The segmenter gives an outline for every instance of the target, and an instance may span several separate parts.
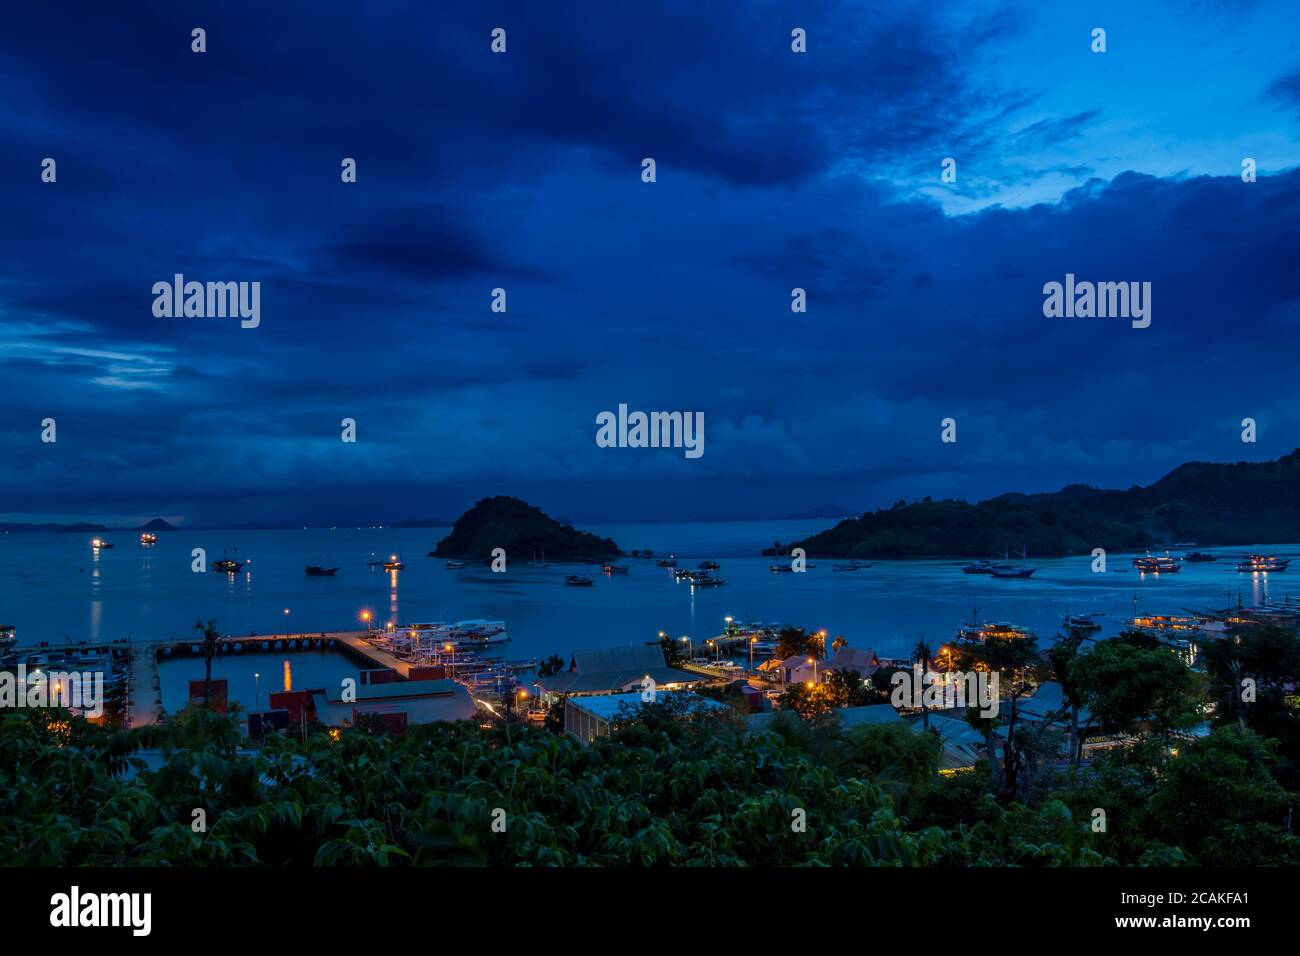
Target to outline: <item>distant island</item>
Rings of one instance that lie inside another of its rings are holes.
[[[113,528],[99,523],[77,522],[68,524],[48,523],[0,523],[0,532],[60,532],[83,533],[104,533],[116,530],[160,531],[172,531],[178,529],[164,519],[156,518],[137,528]]]
[[[517,560],[544,553],[547,561],[600,558],[622,554],[613,540],[575,529],[552,518],[539,509],[515,497],[497,496],[480,500],[456,521],[450,533],[439,542],[434,553],[436,557],[490,559],[493,548],[504,548],[510,558]]]
[[[1134,486],[1126,490],[1105,490],[1075,484],[1056,492],[1030,495],[1011,493],[974,504],[954,499],[904,502],[845,520],[824,532],[781,546],[780,554],[801,546],[809,556],[859,558],[958,556],[985,557],[1026,546],[1031,556],[1080,554],[1098,547],[1119,551],[1163,547],[1174,541],[1227,545],[1300,541],[1300,452],[1300,448],[1272,462],[1219,464],[1199,462],[1184,464],[1149,486]]]

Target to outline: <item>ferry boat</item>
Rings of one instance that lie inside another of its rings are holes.
[[[1030,638],[1034,636],[1029,629],[1005,621],[979,621],[978,608],[973,606],[971,619],[959,627],[956,633],[957,640],[984,642],[991,638]]]
[[[317,577],[334,576],[339,569],[338,567],[329,568],[319,567],[321,566],[310,565],[305,568],[305,575],[311,577]]]
[[[1224,622],[1197,615],[1140,615],[1132,618],[1129,623],[1133,629],[1152,634],[1166,636],[1171,634],[1197,636],[1226,636],[1227,626]]]
[[[1096,620],[1096,616],[1087,614],[1075,615],[1066,613],[1063,618],[1063,626],[1067,631],[1082,632],[1092,632],[1102,630],[1102,625]]]
[[[1181,566],[1175,558],[1164,556],[1148,556],[1132,559],[1133,566],[1142,573],[1175,573],[1181,570]]]
[[[1183,559],[1186,563],[1216,562],[1218,557],[1208,552],[1194,551],[1186,554]]]
[[[1023,639],[1032,637],[1033,633],[1029,629],[1007,622],[990,621],[982,622],[971,622],[963,624],[957,631],[958,640],[984,642],[992,638],[1006,639],[1011,638]]]
[[[1286,571],[1291,559],[1287,559],[1251,554],[1244,560],[1237,564],[1236,569],[1239,572],[1253,573],[1258,572],[1273,572],[1278,573]]]
[[[405,565],[400,559],[398,555],[395,554],[390,556],[390,560],[383,562],[383,568],[388,571],[399,571],[404,569]]]
[[[222,559],[214,562],[211,569],[213,573],[218,573],[235,574],[240,572],[244,565],[242,562],[226,559]]]
[[[150,532],[142,532],[139,539],[141,545],[151,545],[157,543],[157,534]]]
[[[569,575],[565,577],[564,582],[566,586],[577,587],[589,587],[593,586],[593,579],[579,575]]]

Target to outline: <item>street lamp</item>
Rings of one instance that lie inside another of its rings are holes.
[[[260,693],[259,682],[260,674],[256,671],[254,675],[255,681],[255,711],[260,713]]]
[[[749,643],[750,672],[753,672],[754,668],[753,658],[754,652],[754,645],[758,642],[758,637],[751,637]]]
[[[808,658],[808,663],[812,664],[814,668],[814,684],[818,683],[817,668],[817,661],[815,657]]]
[[[451,643],[446,643],[444,646],[444,650],[450,652],[452,661],[452,670],[454,675],[455,659],[455,645]]]
[[[678,640],[688,643],[688,660],[693,659],[693,643],[689,636],[683,636]]]
[[[365,625],[366,625],[367,633],[371,633],[371,627],[372,613],[368,610],[363,610],[360,614],[360,618]]]

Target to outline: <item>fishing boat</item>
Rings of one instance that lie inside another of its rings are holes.
[[[1175,558],[1164,556],[1152,556],[1148,554],[1144,557],[1140,557],[1132,559],[1133,566],[1142,573],[1175,573],[1181,570],[1181,566]]]
[[[100,550],[111,549],[115,546],[106,539],[96,538],[89,542],[93,550]]]
[[[157,534],[150,532],[142,532],[139,539],[141,545],[151,545],[157,543]]]
[[[566,586],[575,587],[589,587],[593,586],[593,579],[579,575],[569,575],[565,577],[564,582]]]
[[[628,574],[630,571],[630,566],[617,565],[611,564],[604,564],[602,567],[602,571],[607,574]]]
[[[404,569],[405,565],[400,559],[398,555],[393,554],[388,561],[383,562],[383,568],[388,571],[399,571]]]
[[[237,574],[242,570],[244,563],[228,559],[222,559],[214,562],[211,569],[213,573]]]
[[[457,569],[463,569],[467,567],[467,562],[463,561],[454,561],[447,561],[445,567],[448,569],[456,570]]]
[[[1217,561],[1217,557],[1211,553],[1198,551],[1194,551],[1185,554],[1183,560],[1189,563],[1193,563],[1212,562]]]
[[[1265,573],[1272,572],[1279,573],[1287,570],[1290,560],[1281,558],[1252,554],[1236,565],[1237,572],[1252,573],[1261,572]]]
[[[326,568],[314,565],[310,565],[305,568],[305,574],[309,577],[319,577],[334,576],[339,569],[338,567]]]

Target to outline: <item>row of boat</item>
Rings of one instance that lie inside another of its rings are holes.
[[[1236,564],[1235,569],[1241,573],[1281,573],[1288,569],[1290,559],[1255,554],[1251,554]],[[1144,573],[1178,573],[1181,569],[1181,564],[1177,558],[1169,556],[1148,556],[1134,558],[1132,562],[1136,569]],[[1193,563],[1217,561],[1217,556],[1202,552],[1190,552],[1182,560]]]

